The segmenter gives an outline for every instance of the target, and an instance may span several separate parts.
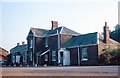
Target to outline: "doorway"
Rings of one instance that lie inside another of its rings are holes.
[[[70,65],[70,51],[65,49],[60,49],[58,52],[58,64],[65,66],[66,66]]]
[[[63,64],[63,52],[60,52],[60,64],[64,65]]]

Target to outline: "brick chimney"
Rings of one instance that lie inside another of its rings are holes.
[[[24,43],[26,42],[22,41],[22,45],[26,44]]]
[[[105,25],[103,29],[104,29],[104,41],[106,44],[109,43],[109,27],[107,26],[107,22],[105,22]]]
[[[58,27],[58,21],[51,21],[52,25],[51,31],[52,30],[53,30]]]
[[[21,45],[19,44],[21,43],[17,43],[17,46]]]

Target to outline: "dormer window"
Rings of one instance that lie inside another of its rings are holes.
[[[48,38],[45,38],[45,47],[48,47]]]

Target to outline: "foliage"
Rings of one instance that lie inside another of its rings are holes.
[[[119,42],[120,42],[120,25],[118,23],[115,27],[115,30],[111,32],[110,33],[110,37],[115,40]]]
[[[101,53],[100,57],[99,61],[100,65],[120,65],[120,48],[118,49],[110,50],[106,50],[102,55]]]

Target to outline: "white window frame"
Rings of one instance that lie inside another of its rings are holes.
[[[44,57],[44,60],[47,61],[48,61],[48,57],[47,53]]]
[[[56,51],[52,51],[52,61],[56,61]]]
[[[20,63],[20,58],[21,56],[20,55],[16,55],[16,63],[20,64],[18,63]]]
[[[30,48],[33,48],[33,40],[31,38],[30,43]]]
[[[15,56],[12,56],[12,62],[15,63]]]
[[[30,61],[34,60],[32,58],[33,55],[31,51],[30,54]]]
[[[87,48],[82,48],[82,60],[80,61],[88,61],[88,52]],[[87,58],[83,57],[86,56],[87,56]]]
[[[48,47],[48,38],[45,38],[45,47]]]

